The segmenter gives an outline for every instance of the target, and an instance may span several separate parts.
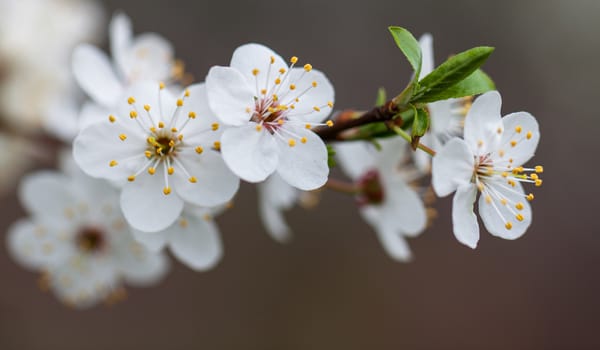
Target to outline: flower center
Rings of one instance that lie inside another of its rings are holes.
[[[360,177],[357,181],[357,185],[360,190],[360,194],[356,197],[359,205],[377,205],[383,203],[385,197],[384,194],[384,189],[381,183],[380,178],[379,172],[376,170],[370,170]]]
[[[84,253],[95,253],[100,252],[105,249],[107,244],[103,231],[95,227],[84,227],[76,234],[75,239],[76,246]]]

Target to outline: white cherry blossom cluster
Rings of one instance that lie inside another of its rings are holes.
[[[334,130],[334,124],[348,122],[333,115],[334,89],[326,75],[295,56],[285,59],[264,45],[249,43],[236,48],[228,66],[212,66],[204,81],[187,85],[182,64],[176,61],[173,46],[162,36],[152,33],[134,35],[130,18],[119,12],[110,21],[110,56],[94,46],[82,43],[72,52],[71,67],[74,77],[90,99],[81,106],[78,118],[54,125],[54,134],[72,145],[72,152],[63,156],[59,171],[43,171],[29,175],[20,184],[19,197],[30,217],[14,224],[8,234],[8,245],[16,261],[42,274],[45,287],[53,291],[65,303],[81,308],[121,299],[125,285],[142,286],[157,282],[168,272],[167,248],[178,261],[199,272],[214,267],[224,254],[215,216],[230,208],[242,180],[258,185],[258,212],[269,234],[279,242],[288,242],[293,235],[283,213],[296,205],[315,205],[322,188],[344,192],[352,197],[362,218],[372,227],[387,254],[397,261],[408,261],[413,257],[407,240],[423,233],[431,219],[432,192],[443,198],[454,191],[453,231],[459,242],[475,249],[480,231],[472,206],[479,192],[479,213],[488,232],[504,239],[520,238],[531,224],[531,193],[526,193],[523,185],[541,186],[542,166],[524,167],[535,152],[540,135],[536,119],[524,111],[500,117],[501,98],[498,92],[427,103],[431,126],[420,142],[434,149],[430,153],[412,152],[406,140],[395,135],[372,139],[344,139],[341,130],[329,148],[322,130]],[[427,75],[434,70],[432,36],[424,35],[420,42],[422,54],[421,74]],[[329,173],[334,159],[350,180],[334,179]]]

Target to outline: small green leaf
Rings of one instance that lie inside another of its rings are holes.
[[[381,145],[375,138],[368,139],[368,141],[375,147],[377,151],[381,151],[382,150],[382,146]]]
[[[419,82],[419,89],[415,94],[411,102],[422,102],[435,100],[430,96],[436,96],[443,95],[446,90],[467,78],[474,72],[484,63],[494,50],[492,47],[476,47],[456,55],[450,58],[421,80]]]
[[[478,69],[465,79],[443,91],[436,94],[426,94],[412,102],[419,103],[426,103],[453,98],[457,98],[481,94],[496,89],[495,85],[491,78],[485,73],[482,70]]]
[[[326,145],[328,154],[328,164],[329,168],[332,168],[336,166],[335,155],[336,153],[334,148],[330,145]]]
[[[377,95],[375,105],[376,107],[380,107],[384,105],[387,101],[387,96],[385,88],[381,87],[380,87],[377,92]]]
[[[412,137],[411,141],[411,145],[415,151],[416,150],[419,140],[427,131],[429,127],[430,121],[429,115],[426,109],[420,108],[415,110],[414,119],[413,121],[411,137]]]
[[[392,26],[388,28],[394,39],[396,44],[404,54],[411,65],[416,76],[418,76],[421,68],[422,55],[419,43],[409,31],[401,27]]]

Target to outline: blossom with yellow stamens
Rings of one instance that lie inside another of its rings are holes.
[[[90,125],[81,132],[74,141],[74,154],[76,162],[88,175],[123,183],[121,206],[126,220],[136,229],[148,232],[160,231],[170,226],[179,216],[183,208],[184,202],[207,207],[224,204],[231,199],[239,187],[239,179],[226,166],[218,150],[219,141],[223,128],[215,127],[216,121],[206,104],[206,93],[204,84],[191,85],[178,99],[157,83],[139,83],[129,88],[113,115],[114,121],[105,119]]]
[[[455,192],[453,203],[453,218],[454,234],[460,242],[472,248],[476,247],[479,237],[479,226],[472,208],[478,192],[481,193],[478,206],[480,215],[486,228],[492,235],[507,239],[516,239],[523,235],[532,222],[532,211],[528,202],[533,200],[533,194],[526,194],[521,184],[530,184],[541,187],[542,181],[538,176],[544,171],[542,166],[528,168],[522,167],[534,154],[541,136],[536,119],[527,112],[519,112],[500,117],[501,99],[499,92],[493,91],[484,94],[475,100],[466,118],[464,132],[464,139],[454,138],[438,151],[432,162],[432,184],[437,195],[443,197]]]
[[[212,67],[206,79],[207,91],[210,108],[223,124],[231,127],[223,133],[221,148],[224,160],[234,173],[249,182],[261,182],[276,171],[288,184],[302,190],[312,190],[322,186],[328,178],[327,152],[325,144],[310,128],[314,126],[332,126],[331,122],[321,123],[332,111],[334,96],[334,89],[324,74],[314,69],[310,63],[295,69],[298,59],[295,55],[289,61],[289,65],[278,55],[267,47],[257,44],[247,44],[238,48],[234,53],[229,67]]]

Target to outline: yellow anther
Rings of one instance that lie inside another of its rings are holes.
[[[497,127],[497,132],[498,134],[502,134],[502,130],[503,131],[501,127],[499,127],[498,129]]]
[[[484,143],[483,140],[479,140],[477,143],[478,147],[482,147]]]
[[[489,195],[488,194],[485,198],[485,202],[489,204],[493,203],[492,202],[492,197]]]
[[[306,72],[310,72],[312,69],[313,68],[311,64],[306,64],[304,65],[304,69]]]
[[[516,185],[515,180],[514,182],[511,178],[511,180],[508,180],[508,184],[512,186],[513,187],[517,186]]]
[[[109,163],[109,166],[112,167],[119,165],[117,164],[119,163],[115,160],[111,160]]]
[[[109,115],[108,118],[109,122],[113,123],[117,120],[116,119],[113,115]]]
[[[177,106],[179,107],[183,106],[183,101],[182,99],[178,99],[177,102]]]
[[[179,134],[177,137],[179,141],[182,141],[184,136],[183,134]]]
[[[201,146],[197,146],[195,149],[196,153],[200,154],[203,153],[203,148]]]
[[[197,183],[197,178],[193,176],[188,179],[190,183]]]
[[[513,226],[511,222],[509,220],[507,223],[506,221],[505,227],[507,230],[511,230]]]
[[[518,133],[521,133],[522,129],[523,128],[519,125],[515,127],[515,131]]]
[[[326,124],[328,127],[332,127],[334,124],[332,120],[328,120],[326,123]]]
[[[158,124],[159,129],[160,128],[164,128],[165,126],[164,122],[160,121]]]
[[[521,202],[519,202],[515,204],[515,208],[518,210],[523,210],[524,208],[524,204]]]
[[[312,125],[307,123],[305,126],[306,129],[311,129],[312,127]]]
[[[507,178],[508,177],[508,173],[506,172],[502,172],[501,175],[502,177]]]
[[[295,109],[295,105],[291,104],[289,107],[289,108],[294,109]]]
[[[270,64],[274,64],[275,62],[275,57],[274,56],[270,56]]]
[[[484,186],[483,183],[478,183],[477,186],[479,191],[483,191],[484,190]]]
[[[298,59],[298,57],[294,56],[290,58],[290,62],[293,64],[297,63]]]
[[[275,82],[276,85],[279,85],[281,83],[281,79],[280,78],[276,78],[274,82]]]
[[[121,141],[125,141],[127,139],[127,135],[125,134],[120,134],[119,137]]]
[[[188,113],[188,118],[193,119],[197,118],[196,117],[196,113],[192,111]]]
[[[219,141],[215,141],[213,144],[213,146],[216,150],[220,150],[221,148],[221,143]]]
[[[506,200],[508,199],[502,198],[500,201],[500,202],[502,205],[506,205],[508,201]]]
[[[251,112],[251,108],[250,107],[246,107],[245,111],[246,113],[250,113]]]
[[[172,192],[171,191],[170,187],[165,187],[163,190],[164,195],[168,195]]]
[[[334,105],[332,101],[328,101],[327,104],[327,105],[329,108],[333,108]]]
[[[147,151],[144,152],[145,156],[148,158],[150,158],[152,156],[152,152],[147,150]]]
[[[161,89],[161,90],[165,88],[165,84],[162,82],[160,82],[159,85],[159,89]]]
[[[279,126],[280,124],[280,126],[284,124],[284,119],[278,119],[277,122]]]
[[[289,85],[290,90],[295,90],[296,89],[296,85],[294,84],[290,84],[290,87]]]
[[[129,105],[130,104],[131,105],[135,103],[136,101],[134,97],[129,97],[127,101]]]
[[[295,98],[295,102],[299,102],[299,98]]]
[[[130,182],[136,181],[135,180],[135,175],[132,175],[130,176],[126,179]]]
[[[130,118],[133,119],[137,118],[138,115],[136,111],[135,110],[131,110],[133,111],[130,111]]]
[[[174,127],[172,129],[171,127],[171,132],[176,133],[177,133],[178,129]]]
[[[514,147],[517,145],[517,141],[516,140],[512,140],[511,142],[510,140],[510,144],[513,148]]]
[[[301,143],[305,144],[307,142],[307,138],[305,137],[303,137],[300,139]]]
[[[284,74],[286,73],[286,69],[284,68],[280,68],[279,71],[279,73],[283,75]]]
[[[170,140],[169,142],[169,146],[172,147],[176,146],[175,145],[175,144],[174,140]]]
[[[316,112],[320,112],[320,108],[318,106],[314,106],[313,108]]]
[[[256,130],[256,131],[260,132],[262,130],[262,126],[263,125],[257,124],[255,128]]]
[[[189,97],[190,95],[190,93],[188,89],[186,89],[184,93],[185,98],[186,97]]]
[[[526,198],[528,201],[533,201],[535,197],[533,197],[535,196],[531,193],[527,195]]]
[[[146,105],[145,103],[144,108],[148,113],[151,109],[151,106],[147,104]]]
[[[313,81],[311,85],[312,85],[313,88],[316,88],[318,84],[317,83],[316,81]]]
[[[217,123],[213,123],[211,124],[211,128],[213,131],[217,131],[219,128],[219,124]]]
[[[148,170],[148,172],[150,175],[154,175],[156,171],[157,170],[153,167],[149,167]]]
[[[499,150],[498,153],[500,157],[503,157],[505,154],[504,150]]]
[[[532,138],[533,136],[532,132],[530,131],[528,131],[526,135],[526,137],[528,140]]]
[[[538,173],[543,173],[544,169],[543,166],[538,166],[540,165],[536,166],[535,167],[535,172]]]
[[[513,163],[514,160],[511,158],[509,158],[509,163]]]
[[[294,147],[296,145],[296,141],[293,139],[289,139],[288,144],[290,147]]]
[[[276,111],[275,108],[271,107],[267,107],[269,108],[267,109],[269,113],[274,113]]]
[[[542,186],[542,180],[540,179],[536,179],[535,182],[535,186],[538,187]]]
[[[266,89],[261,89],[261,91],[260,91],[262,95],[265,95],[267,91]]]
[[[252,70],[252,74],[255,76],[257,76],[259,73],[260,72],[259,69],[255,68],[253,69]]]
[[[523,221],[524,220],[524,216],[523,215],[519,213],[519,214],[516,215],[516,219],[519,221]]]
[[[172,175],[174,172],[174,168],[172,167],[168,167],[167,171],[169,175]]]
[[[156,132],[157,128],[156,130],[156,127],[153,126],[149,128],[151,132],[154,132],[152,133]]]
[[[537,173],[532,173],[534,174],[530,174],[530,178],[534,180],[538,180],[539,179],[539,175],[538,177]]]

